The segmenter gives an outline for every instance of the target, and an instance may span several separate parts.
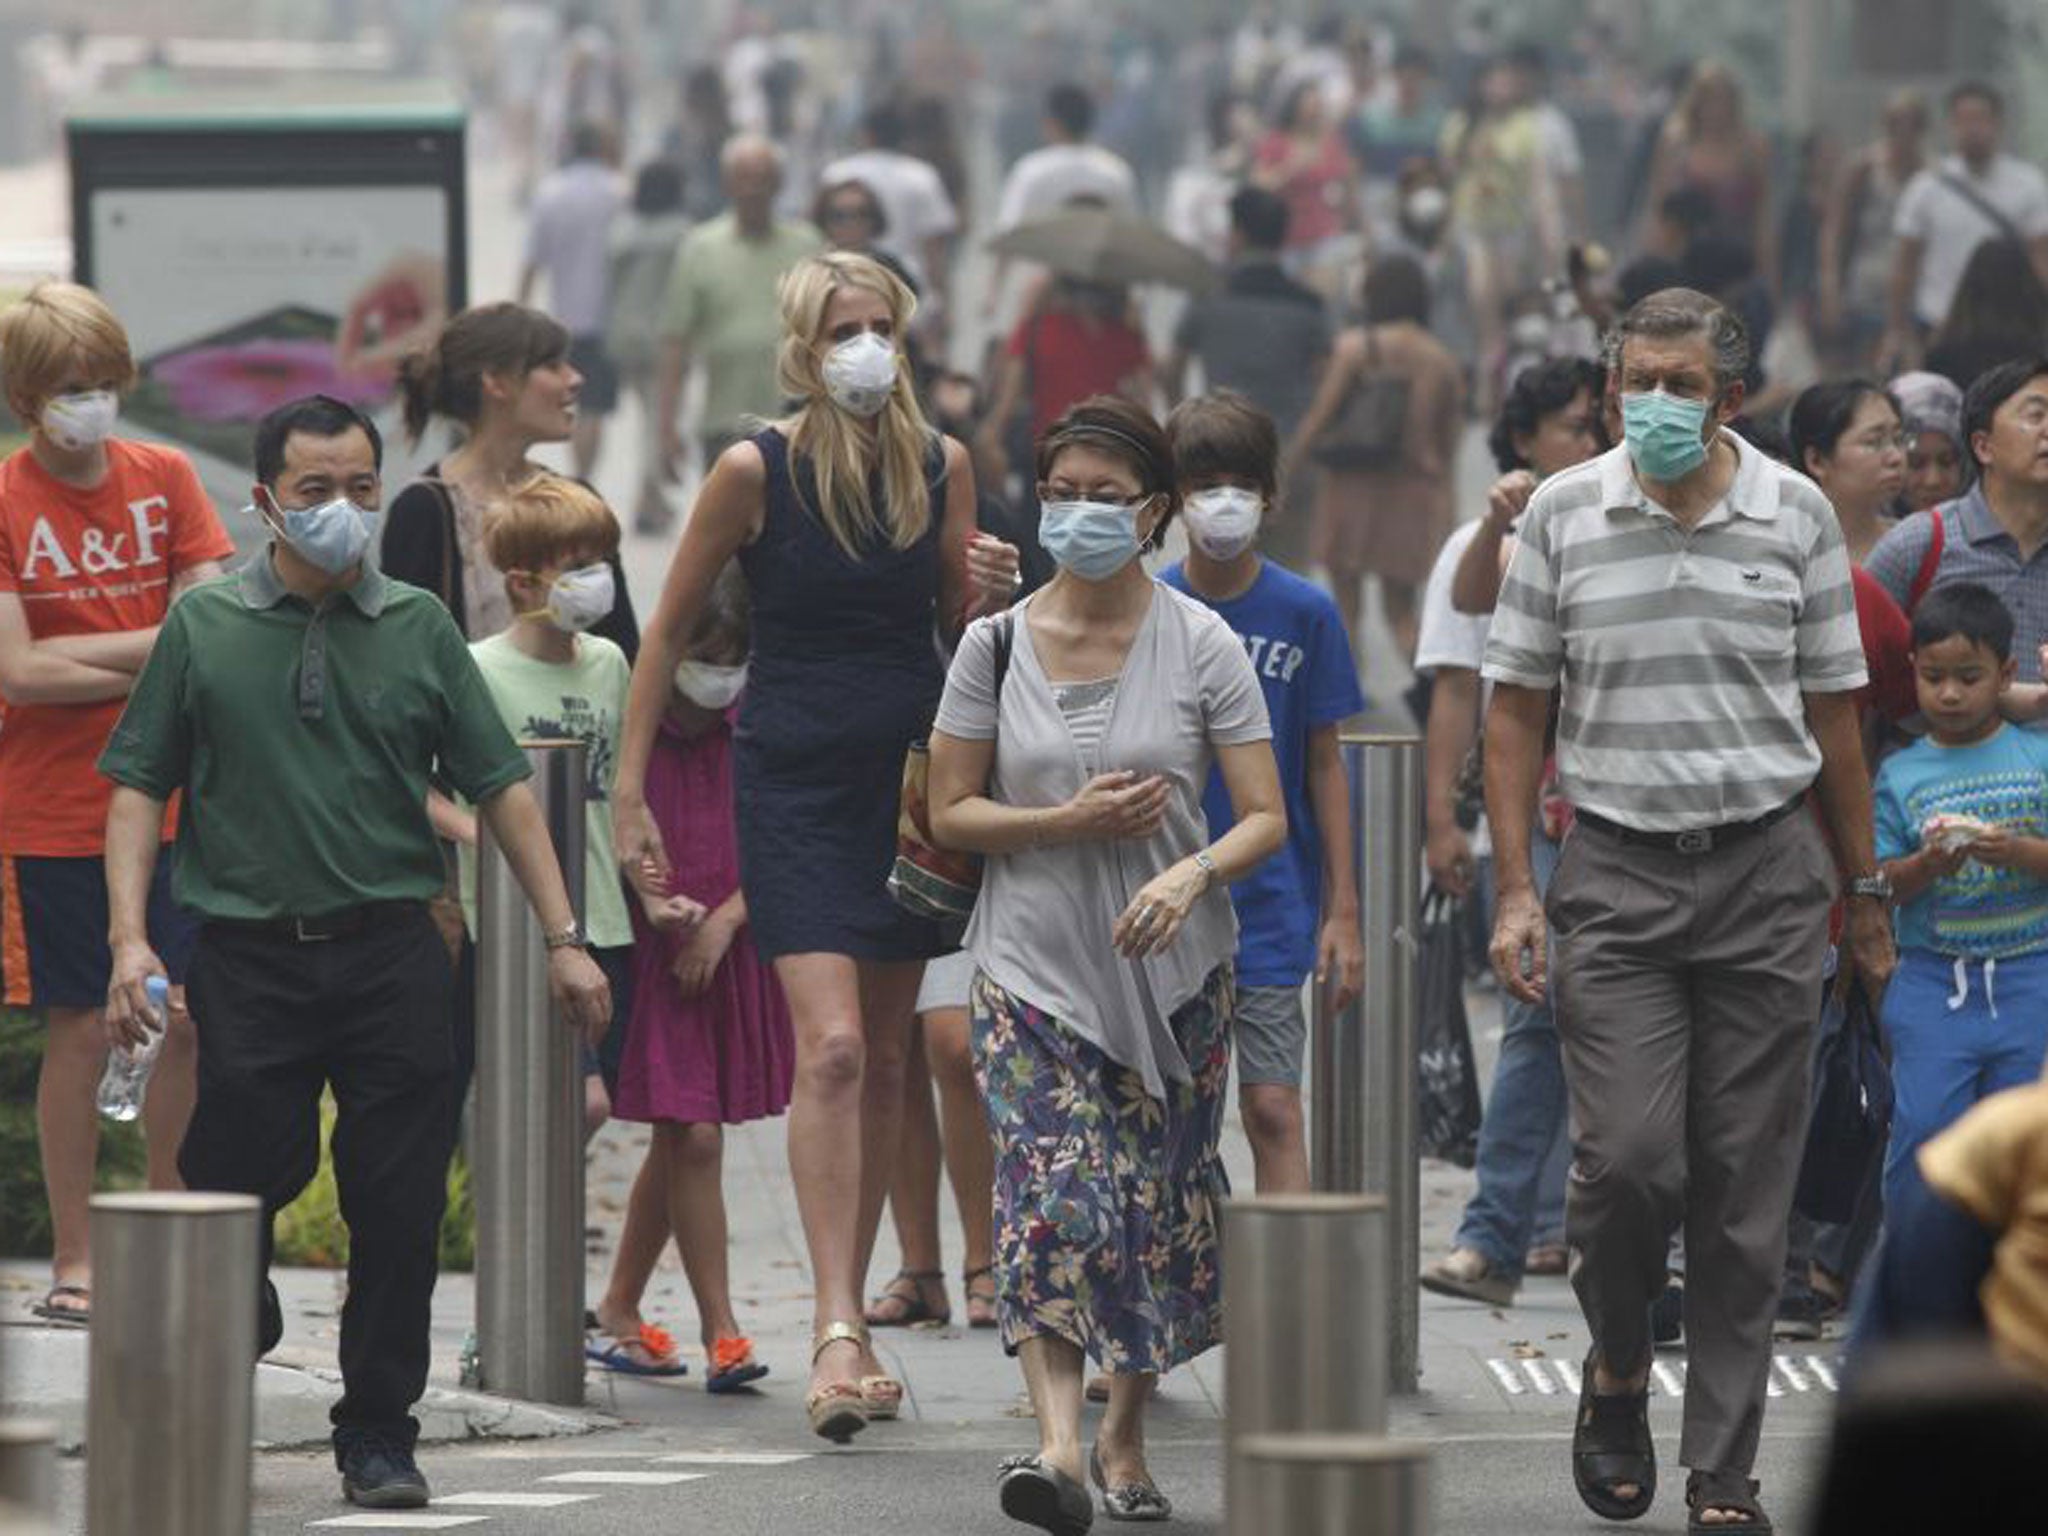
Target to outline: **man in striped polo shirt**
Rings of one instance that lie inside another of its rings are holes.
[[[1543,999],[1555,929],[1553,1004],[1568,1072],[1575,1154],[1566,1215],[1573,1279],[1593,1340],[1573,1450],[1574,1481],[1589,1508],[1611,1519],[1632,1519],[1649,1508],[1657,1476],[1646,1408],[1651,1303],[1663,1288],[1668,1239],[1684,1221],[1690,1370],[1680,1452],[1695,1520],[1736,1531],[1766,1525],[1749,1474],[1758,1446],[1789,1211],[1807,1122],[1809,1058],[1838,871],[1815,817],[1799,811],[1813,789],[1851,880],[1844,960],[1881,986],[1894,961],[1852,692],[1866,682],[1845,544],[1831,506],[1812,482],[1743,445],[1724,425],[1740,411],[1749,344],[1740,322],[1716,300],[1676,288],[1641,300],[1610,337],[1609,388],[1618,390],[1625,444],[1542,485],[1525,516],[1488,639],[1487,796],[1500,905],[1491,958],[1507,989],[1530,1003]],[[1562,686],[1557,766],[1578,817],[1543,906],[1535,896],[1528,853],[1552,691]]]

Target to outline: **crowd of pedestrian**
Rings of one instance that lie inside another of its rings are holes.
[[[545,932],[553,1000],[582,1037],[585,1119],[651,1127],[586,1348],[602,1370],[677,1377],[692,1365],[642,1300],[670,1240],[691,1285],[707,1390],[737,1391],[770,1370],[733,1310],[722,1177],[724,1127],[783,1115],[815,1306],[802,1408],[811,1431],[841,1445],[903,1406],[870,1330],[952,1317],[937,1211],[942,1171],[960,1208],[965,1316],[1019,1360],[1040,1444],[1000,1466],[1000,1508],[1054,1533],[1110,1519],[1168,1519],[1144,1446],[1157,1379],[1222,1342],[1221,1149],[1231,1077],[1260,1192],[1306,1191],[1304,990],[1361,991],[1357,845],[1337,731],[1365,711],[1361,658],[1418,677],[1428,881],[1481,912],[1505,1015],[1469,1206],[1424,1288],[1505,1308],[1531,1276],[1569,1274],[1592,1336],[1569,1459],[1579,1497],[1606,1519],[1640,1517],[1658,1493],[1647,1401],[1654,1349],[1684,1339],[1691,1359],[1680,1453],[1693,1530],[1770,1530],[1754,1477],[1773,1337],[1812,1338],[1862,1304],[1858,1358],[1911,1333],[1973,1333],[2039,1375],[2048,911],[2048,178],[2005,150],[2001,93],[1964,81],[1943,98],[1951,155],[1928,154],[1929,104],[1895,96],[1861,150],[1781,153],[1740,74],[1705,59],[1623,106],[1625,67],[1584,36],[1567,56],[1485,37],[1436,56],[1376,27],[1251,15],[1190,39],[1040,15],[990,81],[1002,180],[981,189],[965,127],[974,54],[948,26],[880,20],[865,68],[742,8],[721,56],[682,62],[649,107],[615,38],[521,4],[496,21],[497,117],[528,222],[515,297],[457,313],[398,370],[403,428],[449,446],[387,500],[377,423],[322,395],[283,404],[255,430],[245,562],[180,454],[114,433],[137,369],[119,319],[88,289],[49,282],[0,314],[0,377],[30,440],[0,472],[0,988],[45,1030],[38,1124],[55,1241],[45,1320],[90,1322],[86,1211],[107,1053],[166,1036],[145,1106],[152,1184],[253,1192],[274,1216],[315,1174],[323,1088],[338,1106],[331,1153],[352,1240],[333,1445],[348,1499],[385,1508],[427,1501],[413,1451],[445,1181],[477,1053],[476,844],[500,846]],[[1814,1051],[1862,1009],[1885,1039],[1889,1134],[1817,1205],[1809,1140]],[[517,743],[583,744],[587,859],[573,910]],[[599,495],[609,416],[629,397],[642,418],[622,517]],[[628,532],[673,544],[643,632],[620,554]],[[1456,472],[1476,426],[1496,464],[1482,509]],[[901,1267],[870,1293],[885,1211]],[[255,1296],[267,1351],[283,1329],[268,1278]]]

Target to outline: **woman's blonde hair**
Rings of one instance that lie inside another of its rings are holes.
[[[22,408],[37,408],[53,396],[74,364],[93,378],[108,378],[123,392],[132,387],[137,376],[128,337],[118,318],[94,290],[74,283],[45,281],[0,312],[0,372],[9,401]]]
[[[820,334],[832,295],[843,288],[860,288],[880,296],[888,306],[897,347],[901,345],[917,306],[913,294],[895,274],[869,257],[844,251],[804,257],[782,277],[777,291],[784,331],[778,359],[778,384],[784,394],[805,402],[783,426],[792,452],[808,459],[818,503],[814,510],[836,543],[851,556],[858,556],[864,542],[879,533],[897,550],[913,546],[932,523],[927,465],[936,435],[917,404],[908,363],[900,358],[894,392],[873,425],[874,445],[869,449],[863,424],[830,401],[821,372]],[[870,474],[880,468],[882,506],[874,505]]]
[[[1746,127],[1745,103],[1739,80],[1727,64],[1709,58],[1695,69],[1679,102],[1674,119],[1682,126],[1678,137],[1687,142],[1699,140],[1703,133],[1703,119],[1709,97],[1717,93],[1725,96],[1730,108],[1730,129],[1740,134]]]

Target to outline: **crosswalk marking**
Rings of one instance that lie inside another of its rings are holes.
[[[617,1470],[580,1470],[544,1476],[538,1480],[544,1483],[626,1486],[670,1486],[703,1479],[707,1474],[700,1473]]]
[[[726,1451],[710,1451],[661,1455],[653,1458],[656,1464],[750,1467],[775,1467],[810,1459],[810,1453],[773,1453]]]
[[[599,1496],[594,1494],[476,1491],[436,1497],[432,1501],[435,1506],[486,1508],[556,1508],[592,1500]]]
[[[442,1515],[396,1512],[383,1512],[352,1515],[311,1522],[311,1527],[368,1530],[445,1530],[487,1522],[489,1517],[480,1515]]]
[[[1582,1369],[1572,1360],[1547,1358],[1494,1358],[1484,1362],[1495,1382],[1509,1397],[1532,1396],[1575,1401],[1582,1388]],[[1833,1395],[1839,1390],[1839,1362],[1835,1358],[1816,1354],[1780,1354],[1773,1357],[1766,1384],[1767,1396],[1776,1399],[1792,1395]],[[1659,1359],[1652,1364],[1649,1388],[1650,1394],[1679,1399],[1684,1394],[1688,1368],[1684,1359]]]

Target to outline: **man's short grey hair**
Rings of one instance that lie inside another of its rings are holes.
[[[729,138],[721,148],[720,157],[721,173],[729,174],[743,161],[756,158],[766,158],[771,162],[778,177],[784,175],[786,168],[786,156],[781,147],[772,139],[762,134],[749,132],[736,134]]]
[[[1675,287],[1651,293],[1633,305],[1605,337],[1604,358],[1609,377],[1619,382],[1623,347],[1629,338],[1670,339],[1696,335],[1707,338],[1713,357],[1717,393],[1746,378],[1751,358],[1750,340],[1743,320],[1722,302],[1691,288]]]

